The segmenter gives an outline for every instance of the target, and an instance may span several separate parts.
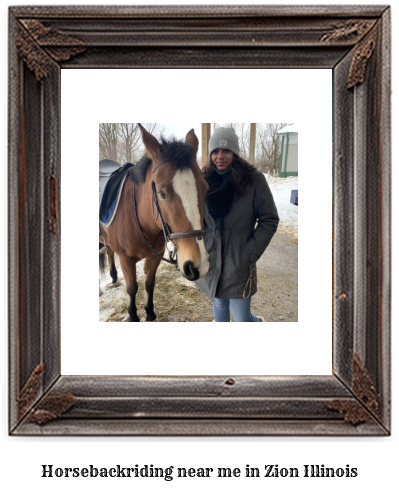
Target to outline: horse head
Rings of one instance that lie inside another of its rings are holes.
[[[194,130],[189,131],[184,142],[173,140],[168,142],[164,139],[160,142],[139,123],[143,142],[148,156],[151,161],[146,174],[146,184],[151,187],[151,191],[153,198],[153,211],[156,222],[160,230],[167,230],[168,237],[173,243],[177,250],[177,262],[180,272],[189,280],[194,281],[202,277],[209,271],[209,257],[205,247],[204,232],[204,202],[208,186],[202,175],[196,159],[197,155],[199,142]]]

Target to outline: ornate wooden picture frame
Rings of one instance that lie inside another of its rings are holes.
[[[386,435],[390,433],[390,27],[389,6],[326,6],[306,7],[290,6],[259,6],[57,7],[11,7],[9,11],[9,389],[9,430],[12,435]],[[325,68],[334,71],[333,195],[333,363],[331,376],[260,376],[164,377],[111,377],[63,376],[60,372],[60,175],[60,125],[60,70],[62,69],[109,68]]]

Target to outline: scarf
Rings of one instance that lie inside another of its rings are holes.
[[[224,218],[230,211],[232,206],[235,193],[236,192],[235,183],[233,178],[231,172],[220,174],[214,171],[207,180],[209,187],[206,197],[206,202],[210,213],[213,218],[216,219]]]

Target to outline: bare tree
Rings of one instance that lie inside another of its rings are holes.
[[[256,161],[257,167],[263,172],[269,172],[273,173],[278,169],[281,149],[281,142],[282,138],[278,131],[289,123],[258,123],[257,132],[257,139],[258,155]]]
[[[118,131],[119,143],[119,156],[120,162],[132,162],[135,160],[137,151],[139,150],[142,145],[141,138],[141,134],[137,123],[119,123]],[[143,125],[150,133],[154,133],[155,128],[157,127],[157,123],[143,123]]]
[[[120,161],[128,162],[132,162],[134,149],[138,146],[139,142],[140,134],[138,127],[135,123],[119,123],[118,130],[118,138],[119,154],[121,158]]]
[[[100,160],[106,158],[114,160],[118,162],[132,162],[136,159],[136,155],[142,145],[140,132],[137,123],[100,123],[99,132],[99,154]],[[163,131],[163,127],[156,123],[143,123],[143,125],[150,133],[154,132],[156,128]]]
[[[238,136],[241,153],[242,157],[247,161],[249,157],[250,147],[250,130],[249,123],[235,123],[234,129]]]
[[[99,154],[100,160],[106,158],[118,161],[118,152],[117,148],[118,138],[118,123],[100,123],[99,128]]]

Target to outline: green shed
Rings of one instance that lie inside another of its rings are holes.
[[[280,153],[279,170],[279,177],[298,176],[298,124],[292,124],[281,129],[276,132],[282,135],[281,151]]]

